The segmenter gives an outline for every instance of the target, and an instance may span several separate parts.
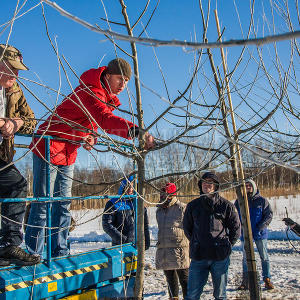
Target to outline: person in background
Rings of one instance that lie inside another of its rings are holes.
[[[129,63],[120,57],[109,62],[108,66],[88,70],[82,74],[79,81],[80,85],[56,107],[53,114],[38,128],[37,134],[51,135],[53,138],[50,143],[50,176],[51,194],[55,197],[71,197],[71,193],[74,165],[77,155],[77,150],[83,142],[85,150],[90,150],[95,143],[95,135],[99,126],[106,133],[116,135],[130,140],[138,136],[139,128],[131,122],[115,115],[113,111],[121,104],[117,96],[124,90],[131,76],[131,68]],[[70,206],[70,200],[52,202],[52,216],[51,249],[53,257],[64,256],[70,254],[67,241],[71,219]],[[44,247],[44,228],[46,224],[46,203],[32,203],[28,220],[28,225],[26,229],[25,240],[27,248],[30,253],[36,253],[42,256]],[[35,197],[46,197],[46,167],[48,163],[45,159],[45,139],[36,137],[30,145],[33,153],[33,188]],[[145,137],[145,149],[154,148],[154,138],[146,132]]]
[[[233,246],[240,236],[241,231],[241,227],[238,214],[234,205],[230,202],[219,195],[219,180],[216,174],[209,172],[205,172],[198,183],[200,191],[200,197],[187,204],[183,222],[184,231],[190,242],[190,253],[191,263],[189,268],[188,289],[186,300],[195,300],[200,299],[204,287],[207,282],[209,273],[211,274],[213,285],[213,295],[215,299],[226,299],[226,290],[231,251]]]
[[[111,199],[106,203],[102,219],[102,226],[104,231],[111,237],[112,241],[112,246],[116,245],[120,245],[126,243],[135,243],[135,223],[134,198],[124,198],[121,196],[128,195],[132,195],[134,190],[132,180],[133,182],[133,176],[129,176],[126,180],[126,178],[122,181],[118,192],[119,198],[115,198]],[[145,206],[144,215],[144,223],[145,245],[145,250],[149,249],[150,245],[150,237],[148,216],[146,207]]]
[[[270,264],[268,255],[267,246],[268,227],[272,220],[273,213],[270,205],[267,199],[261,196],[255,182],[250,179],[245,182],[246,187],[248,202],[250,217],[253,238],[260,256],[262,268],[262,274],[265,285],[265,288],[269,290],[274,289],[274,285],[270,281],[271,276],[270,273]],[[241,236],[243,251],[243,278],[241,284],[237,289],[243,290],[248,289],[248,279],[246,255],[244,247],[243,239],[243,235]],[[241,219],[239,203],[236,200],[235,205],[239,213],[240,219]]]
[[[29,70],[23,62],[22,54],[18,49],[10,45],[0,44],[0,198],[27,198],[27,182],[12,162],[14,154],[14,137],[15,133],[32,134],[36,124],[34,113],[28,105],[22,90],[16,81],[18,76],[19,70]],[[15,264],[21,266],[38,264],[41,259],[37,256],[29,254],[19,247],[23,240],[22,227],[22,223],[24,218],[26,202],[2,202],[1,209],[0,258],[0,266],[6,266],[11,264]]]
[[[170,300],[177,300],[179,295],[179,290],[178,279],[182,289],[183,296],[185,297],[187,292],[188,274],[188,270],[190,262],[189,257],[189,242],[184,233],[183,226],[183,218],[186,206],[186,205],[178,200],[176,196],[176,185],[173,183],[168,183],[161,189],[160,198],[160,202],[157,206],[156,214],[156,218],[158,226],[158,236],[156,256],[155,260],[157,269],[163,270],[167,280],[169,296]]]

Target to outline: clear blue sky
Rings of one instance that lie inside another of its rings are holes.
[[[30,8],[39,3],[39,1],[28,1],[18,14],[18,17],[14,23],[8,43],[14,45],[22,51],[25,64],[29,66],[30,71],[19,73],[27,79],[40,82],[55,89],[60,86],[57,60],[54,52],[45,33],[45,24],[43,19],[41,5],[21,16],[25,12]],[[44,4],[50,38],[57,44],[60,55],[64,55],[78,75],[90,68],[97,67],[101,59],[104,65],[115,57],[113,45],[102,35],[91,31],[62,16],[54,9]],[[202,23],[198,1],[188,1],[162,0],[147,30],[149,37],[158,39],[169,40],[173,39],[195,41],[195,37],[200,43],[202,39]],[[187,49],[169,47],[154,48],[163,71],[171,99],[175,98],[187,85],[195,58],[194,52]],[[123,23],[119,1],[115,0],[103,0],[105,7],[104,11],[102,1],[90,0],[86,1],[74,0],[56,1],[62,8],[94,25],[97,24],[107,30],[107,24],[101,19],[105,16],[105,9],[111,21]],[[209,42],[216,41],[216,30],[213,9],[217,8],[222,28],[225,28],[223,39],[243,39],[235,9],[234,2],[230,0],[212,1],[208,37]],[[140,73],[142,82],[156,91],[163,96],[167,97],[160,72],[151,47],[138,45]],[[264,1],[256,1],[254,19],[259,36],[268,35],[273,29],[269,27],[272,22],[269,4]],[[148,91],[142,88],[142,93],[146,125],[150,123],[155,117],[167,105]],[[17,1],[11,0],[1,2],[0,26],[0,42],[5,43],[8,37],[10,28],[3,25],[13,17]],[[52,108],[56,100],[56,94],[24,80],[25,84],[33,90],[39,98]],[[205,81],[205,76],[212,78],[211,71],[205,67],[202,71],[206,74],[198,79],[198,83],[205,91],[210,90],[204,98],[209,103],[216,103],[216,92],[214,88],[209,86],[209,81]],[[246,35],[250,20],[249,9],[249,1],[235,1],[239,11],[244,34]],[[131,1],[125,1],[132,25],[147,1]],[[36,99],[26,92],[27,99],[39,119],[47,111]],[[151,1],[148,11],[134,31],[135,35],[140,33],[157,1]],[[245,62],[239,73],[245,77],[248,71],[254,78],[256,65],[249,65]],[[242,48],[229,48],[228,62],[235,62]],[[64,75],[62,75],[61,92],[67,95],[71,90]],[[286,32],[287,28],[279,18],[275,16],[275,23],[279,33]],[[74,89],[79,82],[76,78],[65,64],[71,84]],[[120,98],[124,109],[128,108],[128,97],[124,91]],[[112,30],[126,34],[125,28],[112,24]],[[128,43],[118,41],[119,45],[130,51]],[[133,79],[128,86],[134,94]],[[285,51],[286,42],[281,45],[280,51]],[[247,85],[247,81],[239,81],[240,86]],[[206,63],[208,57],[203,55],[202,62]],[[220,60],[216,59],[217,66],[221,69]],[[254,51],[255,47],[249,47],[248,53]],[[127,57],[118,50],[118,56]],[[262,21],[269,17],[269,24]],[[213,51],[219,56],[219,49]],[[268,91],[262,93],[267,97]],[[269,61],[270,65],[270,71],[273,63]],[[271,58],[266,51],[266,57]],[[20,1],[21,6],[25,1]]]
[[[89,68],[98,66],[101,59],[104,65],[115,57],[113,46],[104,36],[90,31],[70,20],[65,18],[52,8],[44,4],[50,37],[57,43],[60,54],[65,56],[78,75]],[[33,80],[39,81],[54,88],[58,88],[59,82],[57,60],[46,35],[41,6],[39,6],[16,20],[13,26],[9,42],[22,50],[24,61],[30,68],[30,72],[21,72],[20,75]],[[150,37],[160,39],[194,40],[196,34],[198,41],[202,40],[202,28],[198,1],[186,1],[183,5],[182,1],[165,0],[160,2],[157,10],[147,30]],[[187,74],[193,63],[194,58],[192,52],[185,52],[185,49],[165,47],[155,49],[162,68],[172,97],[178,95],[177,90],[183,90],[188,80]],[[94,25],[97,24],[106,29],[108,25],[99,18],[106,16],[101,1],[92,0],[86,1],[74,0],[56,1],[62,8]],[[141,80],[148,86],[158,91],[162,91],[162,81],[151,47],[138,46]],[[104,1],[107,13],[110,19],[117,22],[124,22],[120,10],[119,0]],[[2,1],[1,7],[0,24],[3,24],[12,18],[17,1]],[[128,1],[128,12],[132,23],[136,20],[139,10],[140,12],[147,1]],[[226,1],[219,1],[218,6],[221,22],[231,21],[232,12],[228,9],[228,5],[224,6]],[[231,26],[225,35],[227,39],[234,38],[242,38],[237,26]],[[34,86],[34,90],[48,103],[55,102],[55,97],[50,100],[45,91]],[[9,27],[4,31],[3,25],[1,29],[0,41],[5,43],[9,32]],[[39,1],[27,1],[26,5],[22,8],[18,15],[20,15]],[[145,25],[156,2],[151,1],[150,8],[142,20]],[[44,110],[35,100],[28,96],[28,100],[35,109]],[[63,93],[69,93],[70,88],[63,77],[62,88]],[[210,42],[216,40],[215,26],[212,26],[211,33],[209,37]],[[76,87],[78,80],[68,71],[72,85]],[[125,34],[125,29],[119,26],[112,25],[112,29]],[[141,33],[142,27],[141,23],[136,27],[135,34]],[[119,44],[129,50],[128,43],[120,42]],[[151,96],[144,101],[151,104]],[[248,6],[243,4],[243,9],[247,12]],[[125,57],[119,50],[118,55]],[[248,24],[244,18],[245,26]],[[126,106],[126,101],[121,101]],[[133,88],[132,81],[130,87]]]

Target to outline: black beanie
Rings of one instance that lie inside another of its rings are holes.
[[[130,64],[125,60],[121,58],[116,58],[118,59],[111,60],[108,65],[107,68],[107,73],[110,74],[122,75],[127,78],[130,79],[132,73]]]
[[[217,175],[215,173],[211,172],[206,172],[202,175],[201,179],[198,182],[198,186],[200,190],[201,194],[202,192],[202,181],[206,179],[210,178],[214,180],[216,184],[216,192],[219,188],[219,179]]]

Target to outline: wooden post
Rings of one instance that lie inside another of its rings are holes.
[[[239,145],[240,144],[236,143],[236,151],[238,163],[240,178],[243,184],[243,197],[240,195],[238,195],[239,206],[240,206],[242,222],[244,238],[244,244],[247,260],[248,274],[250,297],[251,300],[261,300],[261,292],[257,274],[255,257],[253,243],[252,232],[249,211],[247,195],[244,177],[244,172],[240,149]],[[233,129],[234,133],[234,138],[238,143],[238,135],[237,133],[235,119],[231,96],[228,78],[227,75],[227,67],[224,54],[223,48],[220,48],[222,60],[224,74],[228,100],[232,122]],[[221,43],[221,34],[217,12],[217,10],[214,10],[218,34]]]

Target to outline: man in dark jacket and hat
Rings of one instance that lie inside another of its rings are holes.
[[[271,223],[272,219],[273,213],[268,200],[261,196],[255,182],[250,179],[245,182],[246,187],[248,202],[250,217],[253,238],[260,256],[262,268],[262,274],[266,289],[274,289],[274,287],[270,280],[270,265],[267,248],[268,225]],[[244,248],[244,243],[243,246],[243,279],[239,289],[244,290],[248,288],[247,264],[245,251]],[[237,200],[235,204],[238,210],[240,218],[240,208]],[[243,243],[243,234],[241,237]]]
[[[219,186],[219,180],[216,174],[209,172],[205,172],[198,183],[200,191],[200,197],[188,203],[185,213],[183,223],[185,233],[190,242],[190,254],[191,262],[189,270],[188,289],[186,300],[193,300],[200,299],[204,287],[207,282],[209,273],[211,274],[213,283],[214,290],[213,295],[215,299],[226,299],[227,275],[230,261],[229,256],[230,256],[232,247],[238,239],[240,235],[241,228],[238,214],[233,204],[220,196],[218,192]]]
[[[134,198],[126,198],[122,196],[127,195],[132,195],[134,191],[132,183],[133,179],[133,175],[129,177],[124,179],[121,183],[118,193],[121,196],[118,198],[114,198],[108,201],[105,206],[104,213],[102,219],[102,226],[104,231],[111,237],[112,241],[112,246],[126,243],[130,243],[135,242],[135,221]],[[145,245],[145,250],[149,249],[150,245],[150,237],[148,216],[146,207],[145,206],[144,215],[144,223]]]

